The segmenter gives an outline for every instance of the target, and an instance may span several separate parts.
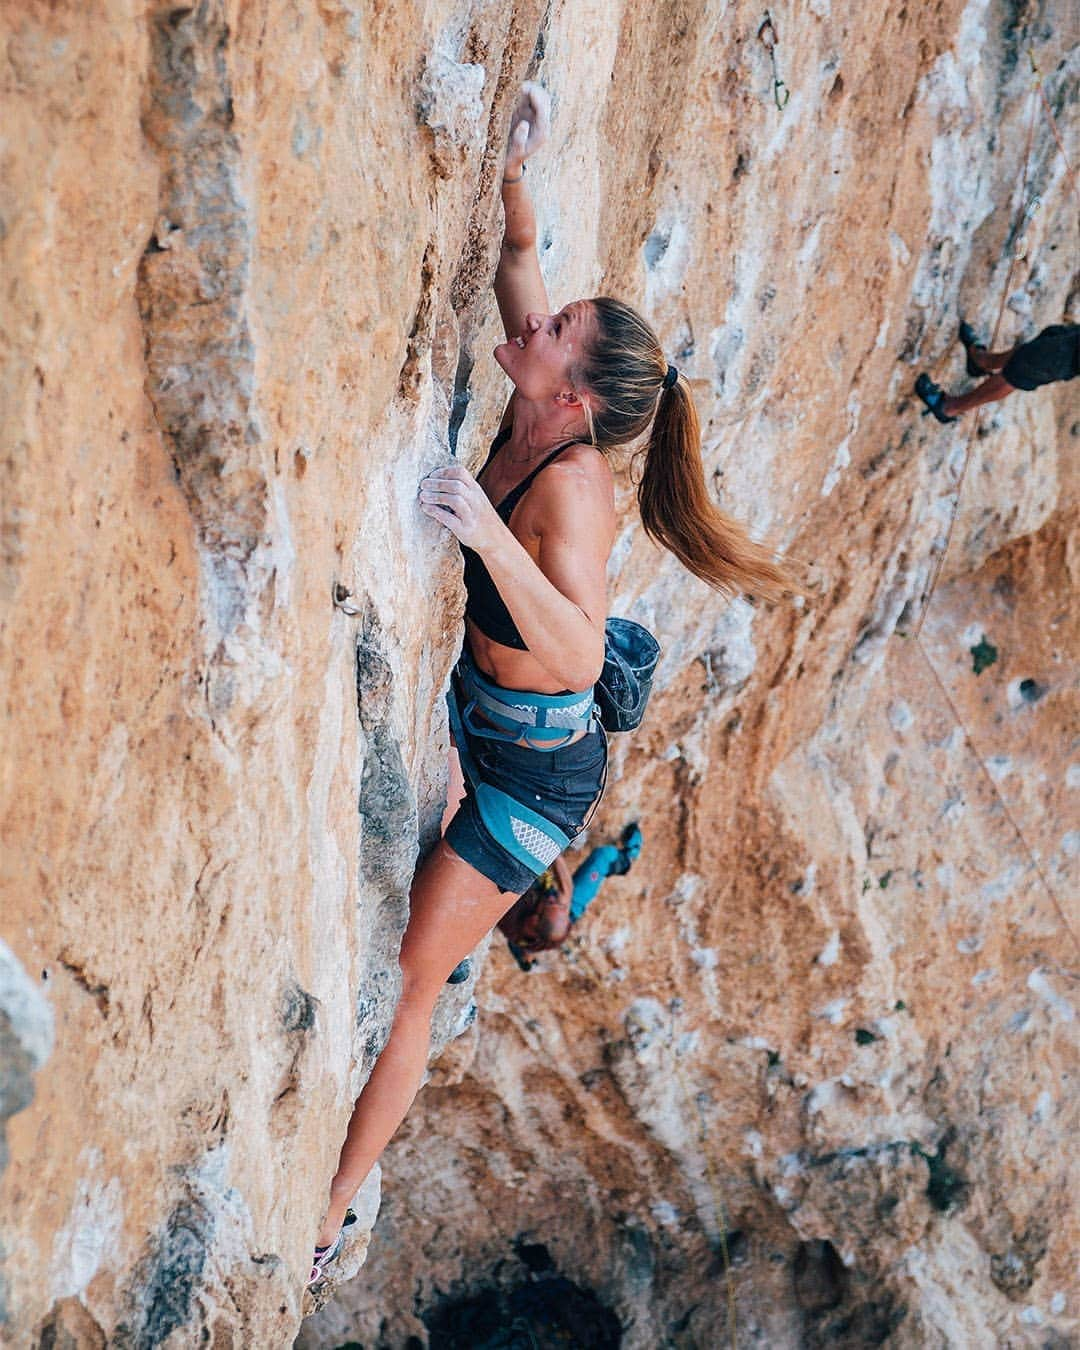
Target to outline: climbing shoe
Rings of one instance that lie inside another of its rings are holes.
[[[932,414],[939,423],[946,424],[955,422],[957,418],[944,413],[942,406],[945,396],[944,391],[931,380],[928,374],[924,372],[918,376],[915,385],[915,392],[927,407],[923,415]]]
[[[344,1242],[344,1231],[338,1233],[338,1238],[328,1247],[315,1246],[311,1271],[307,1281],[307,1287],[311,1287],[324,1276],[326,1267],[339,1255]]]
[[[989,372],[973,362],[971,353],[973,348],[985,352],[985,347],[978,342],[977,335],[972,327],[966,320],[962,320],[959,325],[958,339],[964,347],[966,352],[966,373],[973,378],[984,378]]]
[[[464,958],[453,970],[448,977],[446,983],[452,985],[457,985],[465,982],[469,977],[471,973],[471,962],[469,958]]]
[[[342,1228],[334,1242],[326,1247],[315,1246],[311,1272],[305,1285],[310,1288],[324,1276],[326,1267],[340,1254],[344,1243],[346,1229],[356,1223],[357,1216],[351,1207],[346,1213]]]
[[[635,822],[625,827],[620,838],[620,852],[625,864],[621,870],[621,874],[625,874],[641,853],[643,838],[639,825]]]

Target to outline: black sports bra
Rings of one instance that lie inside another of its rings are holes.
[[[464,569],[464,583],[467,596],[465,614],[490,640],[518,650],[529,650],[522,638],[483,561],[477,553],[463,545]],[[513,511],[538,474],[575,442],[571,441],[558,447],[542,461],[496,505],[497,514],[508,525]],[[508,426],[496,435],[480,474],[487,468],[495,454],[510,437],[512,428]]]

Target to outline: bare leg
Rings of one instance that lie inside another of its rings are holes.
[[[993,374],[974,389],[962,395],[954,396],[947,396],[942,400],[941,409],[948,416],[954,416],[967,412],[984,405],[1004,399],[1014,392],[1015,388],[1001,374]]]
[[[415,875],[410,900],[410,916],[400,955],[403,987],[390,1036],[354,1108],[331,1189],[331,1201],[317,1240],[319,1247],[335,1241],[349,1203],[404,1117],[418,1089],[428,1059],[431,1013],[449,974],[511,906],[516,896],[502,892],[441,840]]]
[[[465,784],[459,756],[456,746],[451,742],[448,761],[447,803],[441,821],[440,834],[444,836],[465,794]]]
[[[974,345],[967,348],[967,352],[972,364],[989,373],[1000,372],[1013,354],[1016,348],[1007,349],[999,352],[992,352]]]

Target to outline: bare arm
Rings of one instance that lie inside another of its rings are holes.
[[[421,509],[447,527],[467,546],[479,553],[528,650],[563,688],[586,690],[598,676],[603,663],[607,560],[615,532],[614,497],[610,468],[597,450],[576,446],[538,475],[522,508],[521,535],[533,542],[531,553],[505,525],[474,478],[460,464],[433,471],[421,484]]]
[[[502,196],[505,223],[501,253],[494,281],[494,288],[506,336],[512,339],[525,331],[525,315],[531,312],[548,313],[549,301],[540,268],[536,242],[536,219],[525,178],[525,162],[547,139],[549,101],[546,92],[539,86],[530,82],[525,84],[511,121],[512,128],[504,170]]]
[[[550,869],[554,875],[560,900],[568,907],[572,897],[573,887],[573,878],[563,855],[559,854],[552,864]]]

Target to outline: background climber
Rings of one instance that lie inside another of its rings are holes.
[[[915,391],[932,415],[941,423],[954,422],[959,415],[1005,398],[1017,390],[1031,391],[1044,385],[1069,380],[1080,374],[1080,324],[1058,324],[1046,328],[1030,341],[1000,352],[989,351],[978,343],[974,329],[966,322],[961,322],[957,339],[966,347],[966,373],[977,378],[984,377],[983,382],[965,394],[949,396],[923,371],[916,380]]]
[[[624,829],[618,845],[602,845],[592,851],[572,874],[563,856],[556,858],[550,869],[542,874],[499,922],[498,927],[506,937],[512,953],[523,970],[531,969],[530,956],[561,946],[569,936],[572,926],[577,923],[595,899],[606,877],[626,874],[642,850],[642,834],[638,825],[634,823]]]

